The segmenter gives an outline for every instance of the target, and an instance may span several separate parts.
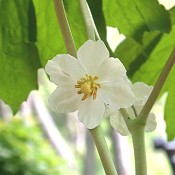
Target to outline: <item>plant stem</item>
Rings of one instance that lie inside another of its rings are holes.
[[[77,53],[76,55],[76,50],[74,42],[71,31],[69,25],[66,15],[63,2],[62,0],[52,0],[54,1],[54,5],[57,17],[57,18],[61,32],[66,46],[67,52],[68,53],[73,56],[76,57]]]
[[[93,21],[93,19],[88,5],[86,1],[87,0],[79,0],[80,7],[83,17],[87,33],[88,39],[95,40],[95,28],[94,30],[95,25]]]
[[[144,136],[144,127],[137,126],[137,127],[134,133],[132,133],[132,138],[134,150],[135,162],[135,174],[138,175],[147,175],[147,171],[146,158],[145,143]]]
[[[129,115],[126,109],[120,109],[120,111],[123,117],[130,132],[132,136],[132,141],[134,149],[135,165],[135,174],[138,175],[146,175],[147,173],[146,155],[145,147],[144,132],[145,123],[137,118],[133,119],[129,119],[130,116]]]
[[[152,92],[149,97],[141,112],[140,112],[139,116],[141,120],[145,120],[146,122],[149,113],[153,106],[163,86],[173,66],[175,62],[175,50],[174,48],[171,54],[168,59],[168,60],[163,69],[154,87]]]
[[[96,145],[98,152],[104,168],[106,175],[117,175],[117,171],[116,170],[113,162],[109,153],[107,145],[102,133],[101,130],[100,126],[97,127],[93,129],[89,129],[90,132]]]

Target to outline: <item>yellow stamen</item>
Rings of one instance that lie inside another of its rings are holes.
[[[78,94],[82,94],[83,92],[81,90],[76,93]]]
[[[92,96],[93,100],[95,100],[97,96],[97,90],[102,87],[99,85],[101,84],[94,82],[100,78],[96,76],[94,77],[93,77],[90,75],[86,74],[84,78],[83,76],[79,81],[78,79],[76,86],[75,84],[75,88],[80,88],[80,90],[76,93],[81,94],[83,94],[83,97],[81,99],[82,101]]]
[[[80,88],[80,85],[75,85],[75,88]]]

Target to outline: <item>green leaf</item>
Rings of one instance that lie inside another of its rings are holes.
[[[164,34],[159,42],[155,47],[151,53],[149,57],[144,64],[142,64],[138,70],[133,75],[132,80],[135,81],[144,81],[151,84],[157,80],[157,78],[165,63],[172,50],[175,45],[175,40],[172,38],[175,38],[175,26],[173,26],[172,31],[168,34]]]
[[[169,32],[171,28],[170,19],[168,11],[166,11],[164,7],[157,2],[159,1],[154,0],[144,1],[136,0],[132,1],[124,0],[113,0],[107,1],[109,0],[103,0],[103,8],[106,21],[109,26],[117,27],[120,31],[124,35],[132,37],[138,41],[141,41],[143,33],[146,31],[150,31],[157,30],[161,32]]]
[[[60,54],[66,53],[66,50],[62,35],[61,34],[57,20],[55,11],[53,3],[53,1],[47,0],[42,1],[38,0],[33,0],[35,10],[36,14],[37,24],[37,44],[41,61],[42,65],[44,66],[47,62],[48,60],[53,58],[55,55]],[[86,33],[80,9],[79,10],[79,5],[77,0],[74,0],[70,1],[64,0],[65,7],[67,14],[67,15],[71,30],[72,31],[76,46],[78,48],[85,42],[86,38]]]
[[[137,42],[133,39],[129,37],[124,40],[116,49],[114,54],[116,58],[117,57],[120,58],[121,62],[122,61],[126,68],[128,73],[128,76],[131,78],[136,71],[144,64],[149,57],[150,54],[154,48],[158,43],[162,36],[162,33],[155,31],[153,32],[145,32],[143,35],[143,39],[142,43],[139,43]]]
[[[57,54],[61,51],[64,53],[65,53],[65,49],[63,41],[58,24],[56,17],[55,11],[54,10],[53,1],[47,0],[41,2],[40,0],[33,0],[34,7],[36,16],[37,26],[37,43],[38,50],[40,57],[41,62],[43,66],[46,64],[49,59],[51,59]]]
[[[175,6],[168,11],[170,15],[171,23],[173,26],[175,23]]]
[[[64,4],[65,4],[65,8],[68,19],[69,24],[72,32],[75,43],[77,49],[87,40],[87,36],[85,27],[82,15],[80,8],[79,2],[76,0],[63,0]]]
[[[18,0],[14,1],[6,0],[1,0],[0,3],[0,99],[4,100],[8,104],[9,104],[16,113],[20,105],[26,98],[31,90],[37,88],[37,70],[40,65],[39,59],[35,45],[33,43],[29,43],[29,20],[28,20],[30,12],[31,2],[30,0],[22,1]]]

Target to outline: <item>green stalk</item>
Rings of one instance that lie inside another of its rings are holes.
[[[135,162],[135,174],[138,175],[147,175],[147,171],[146,156],[145,146],[144,131],[144,127],[137,126],[137,128],[135,128],[135,132],[133,133],[132,134],[132,138],[134,150]]]
[[[91,14],[90,11],[89,7],[86,1],[87,0],[79,0],[79,1],[81,12],[83,16],[84,21],[87,33],[88,39],[95,40],[95,32],[93,19]]]
[[[67,52],[68,53],[73,56],[76,57],[77,53],[76,55],[76,50],[73,38],[69,25],[66,15],[63,2],[62,0],[53,0],[56,13],[57,17],[57,18],[61,32],[66,46]]]
[[[149,113],[153,106],[163,86],[173,66],[175,62],[175,50],[174,48],[171,54],[168,59],[168,60],[163,69],[153,89],[153,90],[144,106],[138,117],[139,118],[141,119],[139,120],[145,120],[146,122]]]
[[[107,145],[102,133],[100,126],[97,127],[93,129],[89,129],[90,132],[96,145],[98,152],[104,168],[106,175],[117,175],[117,171],[116,170],[113,162],[109,153]]]
[[[120,113],[121,113],[132,136],[132,141],[134,150],[135,164],[135,171],[136,175],[147,175],[147,171],[146,156],[145,144],[144,135],[145,134],[144,131],[145,123],[138,119],[139,118],[134,119],[130,119],[130,117],[126,109],[120,109]]]

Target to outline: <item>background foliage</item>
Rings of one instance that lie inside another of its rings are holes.
[[[0,119],[0,169],[2,175],[45,175],[52,174],[56,175],[63,174],[72,174],[68,170],[64,161],[60,158],[58,156],[53,150],[53,149],[49,144],[44,138],[42,133],[40,129],[36,125],[31,126],[27,126],[22,120],[14,119],[10,122],[6,122]]]
[[[26,99],[30,91],[37,88],[37,69],[44,66],[48,60],[58,53],[66,53],[65,48],[57,22],[52,1],[46,0],[41,3],[39,0],[17,0],[13,1],[7,0],[0,0],[0,98],[12,107],[15,113],[17,111],[22,101]],[[121,59],[128,71],[128,75],[133,82],[138,81],[143,81],[153,86],[156,80],[175,44],[175,8],[167,10],[155,0],[144,1],[136,0],[130,2],[126,0],[121,1],[119,0],[98,0],[95,2],[88,0],[89,5],[97,28],[101,37],[107,45],[106,36],[106,26],[110,26],[118,28],[120,32],[127,37],[116,49],[112,55]],[[79,5],[77,0],[68,1],[64,0],[65,7],[77,48],[87,39],[86,33]],[[174,110],[175,98],[175,86],[174,84],[175,70],[173,70],[162,92],[168,92],[168,95],[165,112],[165,117],[167,124],[167,130],[169,139],[173,139],[175,135],[175,125],[171,124],[175,122],[175,114]]]

